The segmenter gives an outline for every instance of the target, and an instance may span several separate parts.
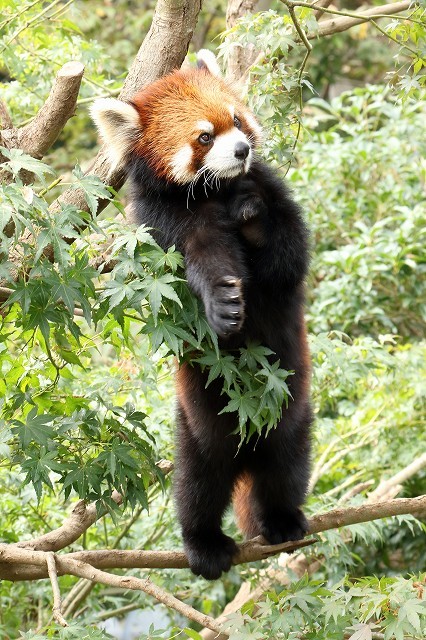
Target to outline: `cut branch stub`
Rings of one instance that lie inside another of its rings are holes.
[[[74,115],[80,86],[84,71],[83,63],[72,61],[64,65],[58,73],[50,93],[45,103],[32,121],[18,132],[18,147],[31,156],[41,158],[49,149],[56,140],[67,122]]]
[[[80,86],[84,70],[84,65],[76,61],[72,61],[67,63],[61,68],[56,77],[48,98],[32,121],[27,125],[19,129],[3,129],[1,136],[3,145],[9,148],[19,148],[25,153],[40,160],[56,140],[67,122],[74,114]]]

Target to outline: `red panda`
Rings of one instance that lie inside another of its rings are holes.
[[[295,371],[289,382],[291,398],[276,428],[267,435],[239,447],[236,414],[221,412],[226,404],[219,379],[206,387],[208,373],[195,364],[184,364],[177,373],[177,454],[175,480],[175,498],[185,548],[192,572],[214,580],[230,568],[238,548],[232,538],[224,534],[221,527],[223,513],[233,498],[237,522],[247,537],[262,535],[271,544],[302,538],[308,529],[301,507],[306,494],[309,474],[311,412],[309,398],[310,367],[303,313],[305,277],[308,265],[308,234],[301,212],[280,178],[258,156],[262,130],[250,110],[244,105],[229,85],[217,75],[217,66],[209,51],[199,55],[198,68],[175,71],[141,90],[128,104],[112,99],[97,100],[91,113],[109,150],[112,164],[124,166],[130,181],[132,205],[138,222],[152,228],[155,239],[165,249],[173,245],[183,253],[188,284],[203,303],[209,324],[218,333],[221,348],[236,348],[254,340],[270,348],[284,368]]]

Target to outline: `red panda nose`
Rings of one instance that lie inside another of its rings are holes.
[[[234,154],[237,159],[245,160],[246,159],[248,155],[250,150],[250,146],[246,143],[241,141],[238,141],[235,145]]]

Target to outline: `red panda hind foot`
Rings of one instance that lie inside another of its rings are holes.
[[[242,291],[242,283],[240,278],[233,276],[227,275],[219,278],[213,283],[212,287],[211,294],[206,302],[206,313],[208,321],[213,330],[221,337],[226,337],[241,330],[244,320],[244,301]]]
[[[304,514],[299,508],[293,511],[282,512],[263,518],[260,527],[259,532],[271,545],[285,543],[283,542],[294,541],[303,539],[309,530],[309,524]]]
[[[184,536],[184,546],[190,569],[195,575],[200,576],[208,580],[214,580],[221,577],[222,572],[228,572],[238,551],[238,547],[233,539],[219,531],[209,535],[204,535],[197,537],[193,535],[189,536]]]

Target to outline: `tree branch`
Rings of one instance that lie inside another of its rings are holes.
[[[57,75],[50,93],[45,103],[31,122],[27,125],[18,130],[16,146],[28,154],[37,158],[42,158],[56,140],[67,122],[75,113],[76,104],[80,86],[84,71],[84,66],[80,62],[72,61],[65,64],[60,70]]]
[[[59,528],[31,540],[19,542],[16,546],[23,548],[41,551],[57,551],[73,543],[95,522],[107,512],[97,513],[96,504],[92,503],[88,505],[81,499],[75,506],[70,515]],[[166,476],[173,468],[173,463],[166,460],[161,460],[157,465]],[[120,505],[122,501],[122,496],[115,490],[111,496],[113,501]]]
[[[150,29],[143,42],[131,66],[118,98],[122,100],[128,100],[138,91],[158,78],[175,69],[180,67],[186,55],[191,37],[196,24],[202,0],[158,0]],[[95,175],[118,191],[124,183],[125,176],[122,170],[115,170],[111,172],[108,156],[102,147],[87,172]],[[50,207],[54,212],[62,205],[71,204],[84,211],[89,211],[84,194],[81,190],[69,189],[62,194]],[[105,206],[106,202],[99,202],[99,211]]]
[[[35,117],[29,124],[19,129],[11,127],[0,131],[0,141],[6,148],[19,148],[25,153],[37,158],[41,159],[58,137],[67,122],[74,115],[79,90],[85,67],[79,62],[73,61],[66,64],[61,68],[56,77],[48,98]],[[24,182],[30,182],[34,175],[27,171],[21,171],[21,177]],[[12,179],[10,175],[4,176],[2,171],[2,179],[9,181]],[[4,120],[4,111],[2,115]]]
[[[62,604],[60,592],[56,567],[55,554],[52,552],[48,552],[46,555],[46,563],[49,577],[51,582],[54,601],[53,606],[53,617],[62,627],[67,627],[68,625],[62,613]]]
[[[94,551],[83,551],[55,556],[58,575],[68,573],[69,566],[65,561],[69,560],[83,562],[93,567],[104,569],[121,568],[188,568],[187,558],[183,551],[136,551],[114,550],[96,550]],[[366,503],[360,506],[333,510],[327,513],[313,516],[309,521],[309,533],[317,533],[358,523],[404,514],[426,514],[426,495],[408,499],[398,499],[374,503]],[[12,580],[21,580],[46,578],[45,560],[38,559],[45,556],[41,552],[22,548],[22,543],[12,545],[0,544],[0,578]],[[234,564],[238,564],[256,561],[281,553],[288,552],[311,544],[316,541],[311,539],[274,545],[264,545],[259,538],[240,544],[238,553],[234,560]],[[18,555],[20,550],[25,551],[27,555]]]
[[[244,604],[250,600],[256,601],[260,599],[263,593],[269,589],[273,580],[281,585],[286,585],[291,581],[289,575],[290,572],[300,578],[306,573],[310,575],[314,573],[321,565],[321,561],[316,558],[308,558],[303,552],[294,556],[282,555],[278,557],[278,564],[281,568],[269,571],[264,579],[259,582],[254,588],[251,583],[247,581],[242,584],[238,593],[226,606],[223,612],[216,620],[220,624],[228,615],[240,609]],[[398,482],[393,485],[398,492],[401,488],[398,481],[401,477],[405,480],[414,475],[422,468],[426,465],[426,460],[422,455],[420,459],[409,465],[393,476],[387,482],[394,483],[396,477]],[[223,640],[224,636],[214,636],[209,629],[205,629],[200,634],[204,640]],[[384,485],[381,481],[376,490],[368,495],[365,505],[378,498],[371,497],[378,494],[378,488]],[[426,500],[426,495],[422,497]],[[395,503],[395,499],[391,502]]]
[[[372,7],[361,12],[354,12],[334,10],[324,6],[321,7],[322,12],[339,16],[320,23],[318,32],[307,34],[307,39],[314,39],[324,37],[347,30],[357,25],[372,20],[397,14],[408,9],[411,4],[411,0],[401,0],[403,1]],[[306,8],[315,9],[315,6],[310,3],[296,0],[279,0],[288,7],[287,8],[300,6]]]
[[[13,122],[10,115],[6,105],[4,101],[0,99],[0,130],[3,129],[9,129],[13,128]],[[1,138],[1,132],[0,134],[0,140]]]

